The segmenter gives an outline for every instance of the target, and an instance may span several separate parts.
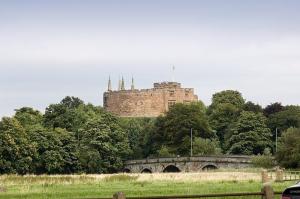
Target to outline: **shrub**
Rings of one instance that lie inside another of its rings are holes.
[[[264,151],[263,155],[259,154],[253,157],[252,160],[252,164],[255,166],[253,167],[266,168],[271,168],[275,166],[275,163],[274,158],[273,158],[269,148],[266,148]]]

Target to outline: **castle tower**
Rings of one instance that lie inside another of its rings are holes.
[[[112,91],[111,80],[109,75],[108,86],[108,91]]]
[[[125,90],[125,88],[124,79],[122,75],[121,88],[121,90]]]
[[[180,83],[176,82],[166,82],[154,83],[154,86],[151,88],[138,90],[134,88],[134,80],[132,77],[131,84],[131,89],[125,90],[124,79],[122,76],[122,79],[119,79],[119,91],[114,91],[110,92],[108,91],[103,94],[103,105],[106,110],[115,114],[121,117],[157,117],[164,114],[168,111],[170,107],[177,103],[181,103],[188,104],[193,102],[198,101],[198,96],[194,94],[194,88],[183,88]]]
[[[135,89],[134,84],[134,80],[132,76],[131,86],[131,90],[134,90]]]

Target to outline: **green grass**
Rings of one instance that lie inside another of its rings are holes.
[[[211,182],[190,182],[186,181],[182,182],[176,181],[138,181],[136,177],[134,176],[119,175],[109,176],[99,179],[92,176],[88,176],[84,175],[80,176],[23,176],[8,175],[10,176],[0,176],[0,186],[5,188],[7,192],[0,193],[0,199],[7,199],[20,198],[24,199],[51,198],[81,198],[104,197],[111,197],[116,192],[122,191],[128,196],[146,196],[169,195],[205,194],[212,193],[248,192],[260,192],[262,185],[260,182],[252,180],[246,181],[239,181],[235,180],[229,181]],[[275,191],[281,191],[286,187],[291,185],[295,182],[286,182],[282,183],[273,183],[272,185]],[[252,198],[250,197],[243,197],[248,199]],[[261,197],[251,197],[253,198],[259,198]]]

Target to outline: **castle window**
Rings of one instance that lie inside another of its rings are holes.
[[[189,91],[186,90],[185,92],[185,96],[188,96],[189,95]]]
[[[169,96],[171,96],[171,97],[175,95],[175,91],[174,90],[170,90],[169,92]]]
[[[169,100],[168,103],[168,108],[169,108],[177,103],[176,102],[175,100]]]
[[[104,96],[104,107],[107,106],[107,102],[108,98],[107,96]]]

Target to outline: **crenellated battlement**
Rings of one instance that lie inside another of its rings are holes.
[[[162,82],[160,83],[154,83],[154,88],[157,89],[167,89],[165,88],[170,89],[179,89],[181,88],[181,84],[176,82]]]

